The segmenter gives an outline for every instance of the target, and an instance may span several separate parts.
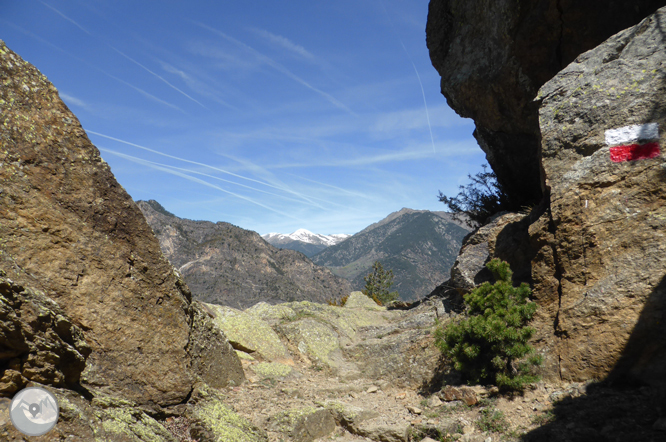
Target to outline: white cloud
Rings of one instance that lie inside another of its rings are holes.
[[[286,49],[292,53],[300,56],[311,61],[315,60],[315,56],[303,47],[293,42],[287,38],[279,35],[274,34],[265,30],[260,29],[256,28],[250,28],[251,31],[262,37],[270,42],[282,47],[282,48]]]

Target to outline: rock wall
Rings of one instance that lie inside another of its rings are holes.
[[[0,43],[0,102],[2,121],[0,128],[0,267],[14,284],[38,290],[55,303],[76,330],[80,330],[90,349],[79,383],[89,390],[121,397],[146,405],[166,406],[183,402],[193,388],[194,376],[189,370],[186,349],[190,333],[191,318],[189,291],[160,251],[159,245],[134,202],[118,183],[75,117],[60,99],[55,88],[38,70]],[[0,361],[0,371],[17,370],[28,380],[60,385],[55,374],[53,380],[35,374],[48,369],[52,361],[43,361],[40,367],[27,368],[37,359],[22,358],[18,368],[3,352]]]
[[[652,158],[619,161],[617,144],[666,147],[666,7],[638,24],[615,35],[596,48],[581,55],[544,86],[539,93],[539,116],[542,139],[542,162],[546,187],[550,193],[550,210],[531,230],[532,236],[545,242],[535,265],[552,252],[554,265],[533,271],[533,277],[541,298],[559,299],[559,310],[553,320],[556,328],[560,375],[564,378],[583,379],[609,372],[616,365],[621,354],[629,352],[635,355],[621,368],[646,381],[666,382],[666,345],[664,321],[666,315],[666,157],[655,152]],[[631,126],[648,124],[636,136],[614,142],[610,131]],[[559,286],[549,283],[553,277],[559,280]],[[631,335],[632,347],[626,347]]]
[[[430,0],[426,33],[427,44],[433,65],[441,76],[441,89],[449,104],[461,116],[473,118],[476,124],[475,136],[497,176],[506,189],[516,207],[537,204],[541,197],[539,166],[539,134],[538,107],[533,101],[539,88],[581,53],[594,47],[615,33],[636,23],[666,3],[662,0],[610,1],[606,2],[562,0]]]
[[[545,197],[530,213],[504,215],[466,239],[447,286],[466,291],[484,280],[481,264],[495,256],[510,261],[519,280],[531,282],[539,308],[534,324],[538,331],[533,342],[545,356],[544,375],[552,380],[579,381],[610,376],[654,384],[664,384],[666,377],[666,179],[666,164],[663,152],[666,107],[666,8],[662,8],[636,25],[612,36],[595,48],[581,54],[541,87],[534,103],[514,102],[505,115],[516,114],[530,106],[538,110],[537,163],[542,179],[540,187]],[[473,79],[464,65],[455,79],[443,87],[452,105],[472,109],[479,104],[474,100],[489,100],[480,88],[472,89]],[[465,32],[453,35],[449,50],[476,45],[492,48],[496,31],[491,31],[490,38],[471,41]],[[485,86],[501,95],[516,91],[499,76]],[[501,41],[506,54],[520,50],[520,40],[515,38]],[[497,17],[496,10],[518,2],[501,2],[487,8],[488,18]],[[444,4],[451,8],[461,8],[456,2],[432,2],[430,12]],[[591,40],[565,33],[575,47]],[[488,117],[478,114],[477,125],[489,122]],[[516,11],[505,19],[519,23]],[[590,34],[601,25],[590,22]],[[456,66],[449,66],[450,76],[454,76]],[[620,6],[610,2],[609,9]]]

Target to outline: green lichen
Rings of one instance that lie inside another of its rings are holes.
[[[274,362],[262,362],[255,365],[250,366],[251,370],[263,378],[276,379],[280,379],[285,377],[289,375],[293,370],[291,366],[285,364]]]
[[[139,442],[168,441],[175,441],[172,435],[158,422],[139,409],[135,408],[135,404],[129,401],[105,396],[98,396],[93,399],[93,404],[96,409],[94,413],[97,418],[101,423],[101,428],[105,434],[101,435],[96,435],[98,440],[108,440],[108,434],[113,434],[122,435],[131,440]]]
[[[232,344],[236,343],[238,345],[253,352],[257,352],[263,358],[269,360],[284,359],[288,358],[286,349],[275,332],[262,320],[255,316],[229,307],[209,304],[207,304],[210,309],[215,311],[216,315],[214,322],[224,333]]]
[[[261,442],[266,441],[266,437],[262,434],[260,430],[238,415],[222,403],[219,397],[208,389],[202,391],[202,396],[207,398],[196,406],[194,412],[195,416],[205,424],[213,433],[217,442]]]
[[[273,427],[279,431],[285,433],[291,433],[295,428],[304,418],[317,412],[319,410],[314,407],[305,407],[298,409],[293,409],[281,412],[272,417],[273,423],[274,421]]]

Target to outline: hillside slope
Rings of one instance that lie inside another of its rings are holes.
[[[361,290],[364,285],[363,277],[369,273],[375,260],[379,260],[385,268],[393,270],[395,276],[393,289],[398,291],[402,300],[411,300],[427,295],[444,279],[448,278],[449,272],[454,263],[462,241],[468,230],[450,219],[450,214],[443,212],[418,211],[410,209],[402,209],[347,239],[338,245],[332,246],[312,257],[313,262],[329,267],[334,273],[351,281],[353,289]]]
[[[192,291],[194,298],[206,302],[242,308],[249,307],[261,301],[272,303],[306,300],[320,302],[333,298],[337,299],[350,293],[351,287],[347,281],[332,274],[328,269],[314,265],[307,257],[298,252],[290,250],[279,250],[264,241],[256,232],[245,230],[224,222],[195,221],[179,218],[168,212],[155,200],[137,203],[159,240],[163,253],[180,272]]]

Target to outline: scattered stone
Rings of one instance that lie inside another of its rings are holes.
[[[464,426],[462,431],[463,433],[463,435],[470,434],[474,433],[475,429],[472,425],[467,425],[465,426]]]
[[[423,411],[419,408],[414,406],[408,405],[407,404],[406,408],[409,412],[416,415],[420,415],[422,412]]]
[[[366,392],[369,393],[375,393],[379,391],[378,387],[374,386],[372,386],[368,388]]]
[[[426,437],[419,442],[438,442],[433,439],[429,437]]]
[[[428,398],[427,404],[429,408],[436,408],[442,405],[442,400],[441,402],[440,398],[435,395],[433,395]]]
[[[468,406],[474,405],[478,403],[478,399],[476,393],[472,388],[468,387],[455,387],[448,385],[439,393],[443,400],[448,401],[460,400],[464,402]]]
[[[401,400],[406,398],[406,394],[405,392],[401,392],[401,393],[396,394],[395,398],[397,399],[401,399]]]

